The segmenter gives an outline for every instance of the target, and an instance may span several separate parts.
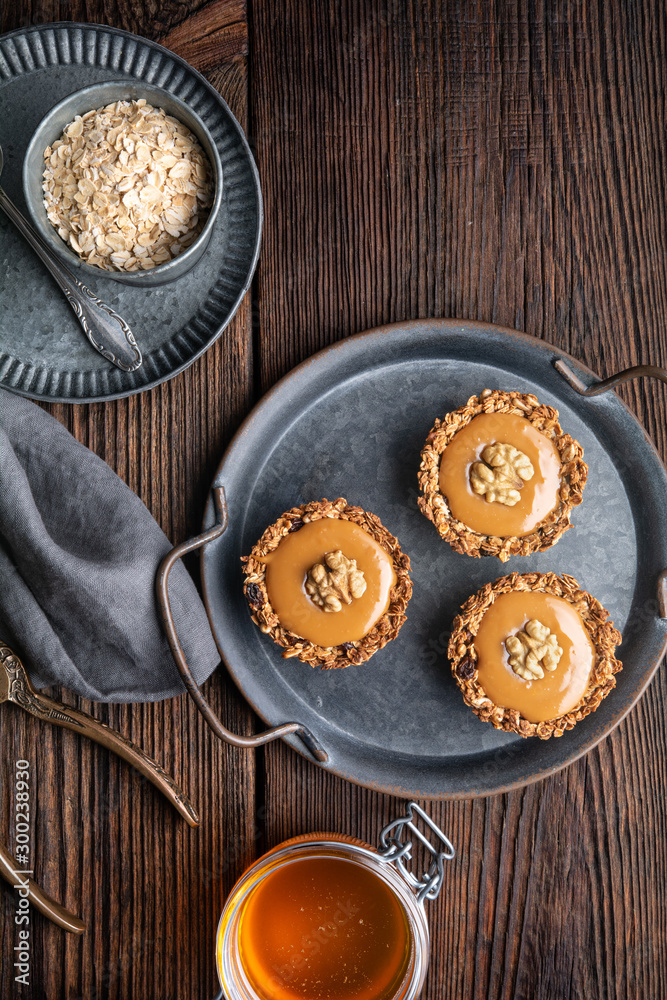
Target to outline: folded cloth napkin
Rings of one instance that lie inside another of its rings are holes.
[[[39,687],[60,684],[92,700],[115,702],[154,701],[180,694],[184,689],[161,627],[153,583],[159,563],[172,546],[140,499],[91,451],[76,441],[60,423],[33,403],[0,388],[0,636],[22,657],[34,684]],[[180,641],[197,683],[201,685],[220,661],[195,584],[181,563],[170,574],[170,598]]]

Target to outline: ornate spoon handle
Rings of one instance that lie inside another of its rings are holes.
[[[199,815],[181,788],[163,768],[137,745],[113,729],[89,715],[74,708],[54,701],[36,692],[31,686],[29,690],[11,691],[10,699],[35,716],[56,725],[79,733],[110,750],[133,766],[142,776],[156,787],[169,801],[189,826],[194,827],[199,826]]]
[[[43,262],[67,298],[82,327],[87,338],[93,347],[108,360],[124,371],[133,372],[142,365],[142,356],[131,330],[125,320],[100,299],[57,260],[38,234],[19,211],[0,186],[0,206]]]
[[[86,713],[43,696],[35,690],[19,657],[0,640],[0,701],[6,700],[16,704],[37,718],[78,733],[111,750],[134,767],[165,796],[190,826],[195,827],[200,823],[198,813],[173,778],[155,761],[138,746],[121,734]]]
[[[36,882],[22,871],[13,857],[4,846],[0,843],[0,874],[12,887],[22,889],[27,895],[33,905],[56,924],[71,933],[82,934],[86,928],[84,922],[71,913],[40,889]]]

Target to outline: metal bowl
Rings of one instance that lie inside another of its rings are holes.
[[[26,152],[23,167],[23,187],[25,200],[33,224],[49,247],[69,266],[85,273],[84,281],[104,276],[137,287],[160,285],[184,275],[199,261],[207,247],[222,200],[223,184],[222,169],[219,155],[206,127],[198,116],[184,101],[155,85],[129,80],[112,80],[84,88],[68,96],[53,107],[42,120],[35,131]],[[201,232],[193,244],[176,257],[147,271],[128,272],[107,270],[86,263],[65,243],[47,217],[43,194],[44,150],[61,136],[64,128],[77,116],[119,100],[136,100],[143,99],[181,121],[199,140],[208,158],[213,175],[215,194],[208,218]]]

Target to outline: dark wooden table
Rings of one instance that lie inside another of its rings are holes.
[[[275,0],[133,0],[0,0],[1,29],[61,19],[106,22],[161,41],[191,61],[225,97],[251,137],[261,175],[266,213],[262,256],[251,294],[220,341],[189,370],[151,393],[107,405],[51,406],[51,411],[137,491],[174,543],[197,531],[207,488],[226,442],[257,399],[297,362],[337,339],[389,321],[425,316],[474,318],[516,327],[571,352],[602,375],[639,362],[667,363],[666,105],[667,17],[663,0],[454,0],[442,3]],[[1,997],[157,1000],[199,1000],[215,993],[214,936],[224,897],[250,860],[285,837],[323,827],[377,841],[378,831],[402,803],[327,775],[280,744],[255,753],[233,750],[214,741],[193,707],[183,698],[152,706],[83,706],[143,745],[183,782],[204,815],[200,830],[190,831],[154,791],[109,753],[6,707],[0,712],[0,750],[7,777],[12,759],[28,757],[34,778],[32,839],[39,883],[88,922],[84,938],[70,937],[38,916],[34,917],[31,986],[14,988],[14,897],[0,887]],[[662,669],[635,710],[597,750],[549,780],[507,795],[429,806],[459,848],[439,901],[431,906],[432,959],[425,995],[430,1000],[611,1000],[667,997],[666,681]],[[621,392],[666,457],[666,387],[636,384]],[[206,686],[208,696],[229,726],[248,733],[260,726],[221,669]],[[7,840],[12,800],[7,780],[0,784],[1,837]]]

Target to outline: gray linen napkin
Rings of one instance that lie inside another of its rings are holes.
[[[91,451],[77,442],[59,422],[33,403],[0,388],[0,634],[22,657],[36,687],[60,684],[92,700],[115,702],[153,701],[181,694],[184,690],[159,621],[154,584],[158,564],[172,546],[140,499]],[[186,569],[179,563],[170,574],[170,597],[181,643],[198,685],[210,675],[219,661],[201,600]]]

